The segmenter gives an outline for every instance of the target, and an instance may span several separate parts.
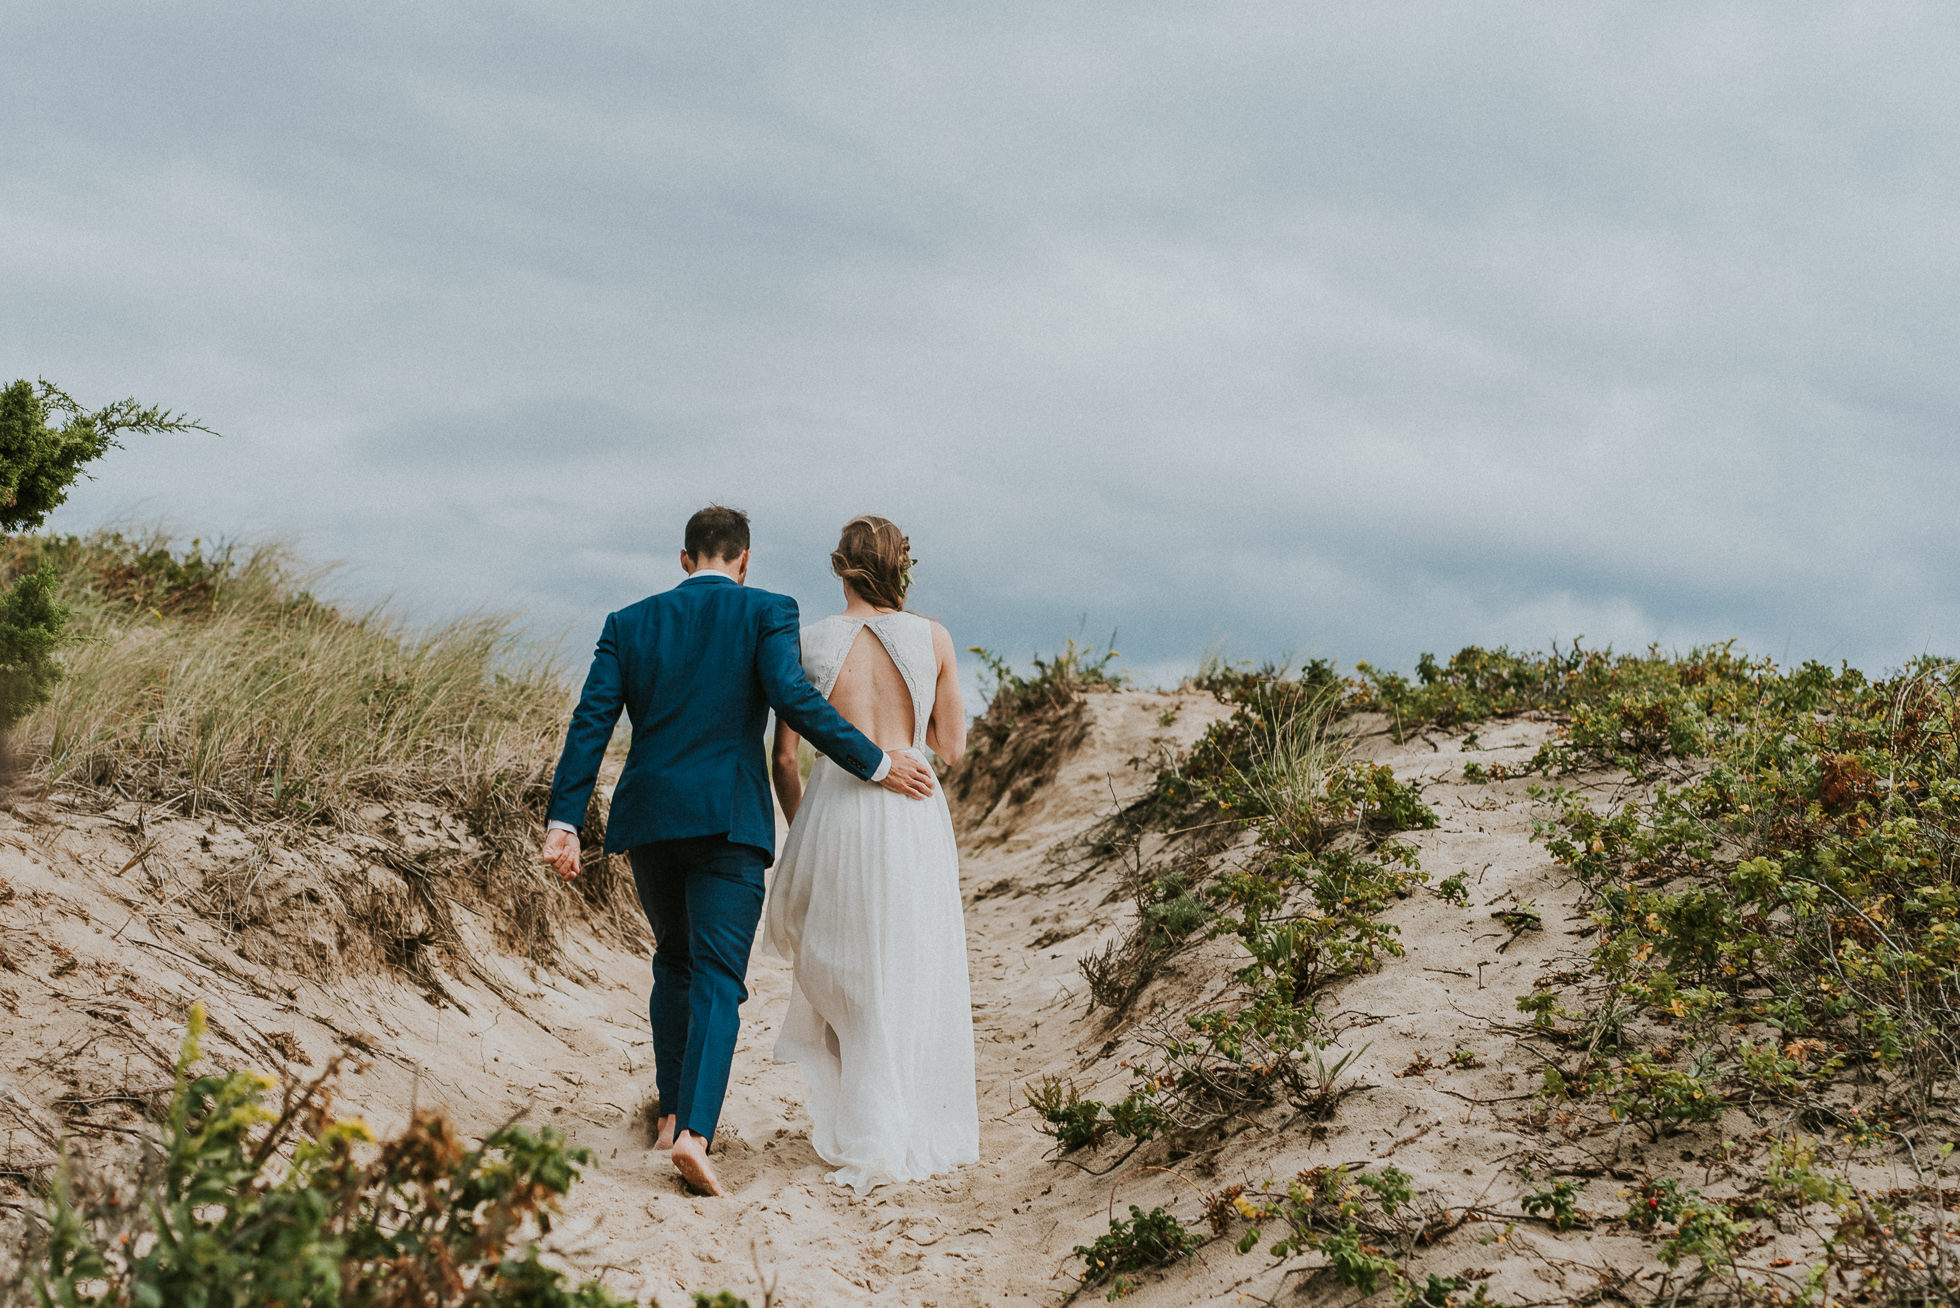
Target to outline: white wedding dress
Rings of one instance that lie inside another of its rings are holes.
[[[794,965],[794,986],[774,1057],[798,1064],[808,1085],[813,1147],[835,1170],[828,1179],[864,1194],[882,1183],[922,1180],[978,1158],[978,1129],[969,980],[955,837],[943,790],[920,802],[855,777],[819,755],[777,863],[766,909],[767,942]],[[911,751],[922,757],[938,674],[930,620],[902,611],[865,619],[838,614],[802,630],[804,667],[819,693],[829,698],[860,630],[868,629],[894,662],[910,692],[915,722]]]

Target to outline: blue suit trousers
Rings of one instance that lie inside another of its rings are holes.
[[[646,843],[628,850],[639,898],[655,937],[652,992],[649,1005],[660,1116],[677,1115],[677,1126],[711,1141],[718,1124],[739,1031],[739,1007],[748,997],[746,971],[764,900],[768,851],[715,835]]]

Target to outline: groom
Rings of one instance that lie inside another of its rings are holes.
[[[934,774],[913,754],[887,755],[835,711],[810,685],[801,667],[798,611],[794,599],[745,586],[750,556],[749,519],[738,510],[711,505],[688,520],[680,562],[687,577],[678,586],[607,616],[555,774],[542,859],[568,882],[579,872],[579,834],[604,755],[622,707],[632,723],[632,741],[610,808],[603,849],[628,853],[638,894],[656,939],[650,1003],[661,1148],[671,1148],[675,1166],[691,1187],[715,1196],[723,1193],[707,1157],[728,1083],[749,956],[764,898],[764,869],[773,861],[775,832],[763,737],[769,708],[843,769],[903,795],[923,799],[933,794]]]

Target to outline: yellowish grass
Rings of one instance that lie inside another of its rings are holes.
[[[214,811],[236,820],[360,830],[364,806],[413,800],[453,809],[488,851],[471,884],[448,888],[458,899],[488,899],[502,925],[534,956],[554,952],[550,910],[585,903],[631,931],[630,886],[603,864],[568,897],[532,863],[552,771],[573,692],[549,657],[526,646],[506,619],[478,616],[421,628],[382,608],[350,614],[313,596],[318,579],[277,546],[213,554],[103,534],[87,538],[20,538],[9,545],[10,572],[49,559],[62,569],[74,635],[51,700],[22,724],[15,747],[41,787],[97,797],[138,799],[189,815]]]
[[[1304,840],[1308,848],[1318,848],[1334,831],[1338,821],[1329,787],[1351,752],[1354,743],[1341,719],[1342,703],[1339,687],[1328,687],[1295,706],[1270,714],[1257,736],[1255,765],[1249,770],[1233,768],[1238,787],[1254,796],[1262,810],[1273,818],[1271,830]]]

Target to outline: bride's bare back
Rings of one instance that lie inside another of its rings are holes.
[[[838,712],[882,749],[890,752],[912,746],[916,723],[911,692],[885,646],[867,626],[858,630],[829,699]]]

